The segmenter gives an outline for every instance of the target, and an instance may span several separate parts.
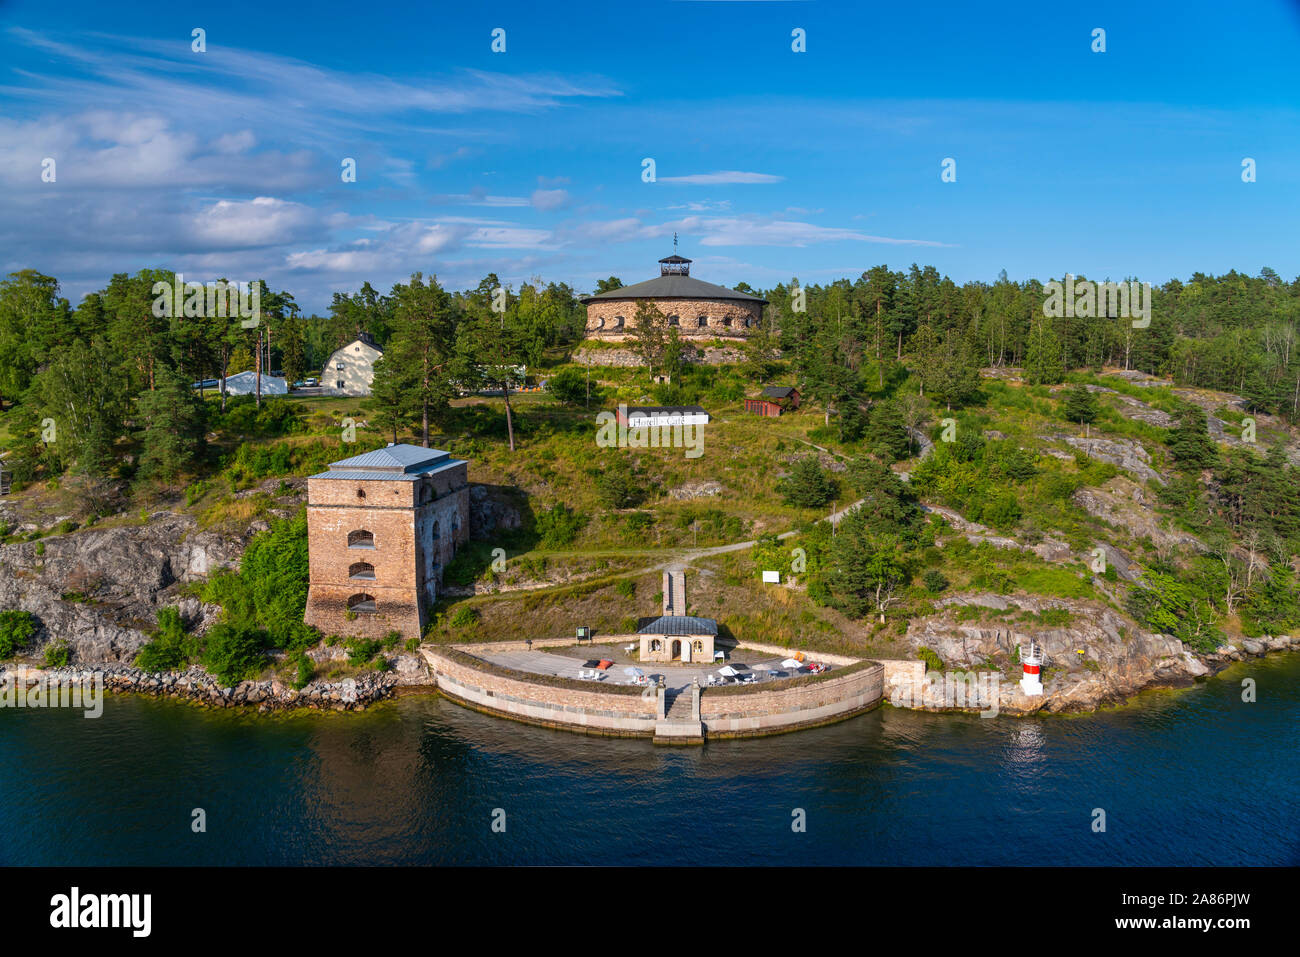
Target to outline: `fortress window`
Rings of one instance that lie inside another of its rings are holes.
[[[364,500],[366,497],[365,492],[363,488],[357,488],[357,498]]]
[[[722,325],[725,327],[730,327],[732,323],[731,317],[726,317],[722,319]]]
[[[362,593],[357,593],[348,598],[347,602],[348,610],[358,614],[367,613],[375,613],[376,606],[374,597],[368,594]]]
[[[373,534],[367,530],[355,530],[348,533],[348,548],[375,548]]]
[[[667,321],[669,326],[680,326],[679,316],[675,315],[669,315]]]
[[[336,365],[337,371],[344,371],[344,363],[339,361]]]
[[[350,565],[349,570],[349,578],[355,579],[376,580],[375,571],[373,565],[367,562],[357,562]]]
[[[599,329],[604,328],[605,324],[605,319],[602,317],[597,320],[596,328]]]
[[[744,327],[748,328],[752,327],[753,323],[753,319],[749,317],[744,319]]]
[[[434,520],[432,527],[432,533],[431,537],[434,539],[438,538],[440,534],[439,525],[438,521]]]
[[[615,316],[614,319],[614,329],[622,329],[624,326],[624,316]]]
[[[707,325],[707,317],[702,315],[697,318],[697,324],[699,328],[705,328]]]

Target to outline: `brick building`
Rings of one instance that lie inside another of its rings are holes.
[[[444,568],[469,535],[468,463],[440,450],[407,445],[394,445],[330,464],[329,470],[308,478],[309,593],[304,621],[325,633],[374,638],[395,630],[407,638],[420,636],[440,587]]]
[[[682,340],[742,339],[748,336],[761,320],[766,300],[691,277],[689,271],[691,260],[674,255],[660,260],[661,275],[657,278],[612,290],[581,300],[587,308],[586,336],[611,341],[624,341],[635,328],[637,307],[641,301],[650,301],[658,308],[665,328],[676,327]]]

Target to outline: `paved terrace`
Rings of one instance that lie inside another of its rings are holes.
[[[714,674],[726,663],[736,667],[743,663],[755,672],[759,682],[770,680],[770,673],[756,666],[767,665],[779,672],[776,677],[790,677],[793,673],[781,667],[782,658],[739,649],[727,650],[727,660],[710,664],[670,664],[659,662],[641,662],[624,650],[624,646],[597,644],[542,650],[521,650],[477,653],[479,658],[520,671],[578,679],[580,670],[589,670],[587,663],[604,658],[614,662],[605,673],[606,677],[599,684],[627,684],[631,679],[622,671],[625,667],[636,666],[653,680],[663,674],[667,689],[689,688],[693,678],[699,678],[703,686],[705,675]]]

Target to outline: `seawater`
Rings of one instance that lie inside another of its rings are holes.
[[[101,719],[85,720],[78,711],[0,711],[0,865],[584,864],[1015,865],[1300,865],[1300,654],[1247,662],[1188,690],[1145,693],[1122,708],[1085,716],[1018,719],[918,713],[885,707],[835,726],[765,739],[715,742],[683,750],[536,728],[472,712],[438,697],[406,697],[359,714],[256,715],[135,696],[109,696]],[[1245,678],[1256,681],[1256,702],[1241,701]],[[207,832],[193,832],[194,810],[202,808]],[[1105,832],[1094,831],[1097,809],[1105,812]]]

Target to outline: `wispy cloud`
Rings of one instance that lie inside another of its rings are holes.
[[[675,183],[691,185],[759,184],[777,183],[783,181],[784,177],[762,173],[731,170],[675,176],[658,176],[657,181],[663,183]]]

